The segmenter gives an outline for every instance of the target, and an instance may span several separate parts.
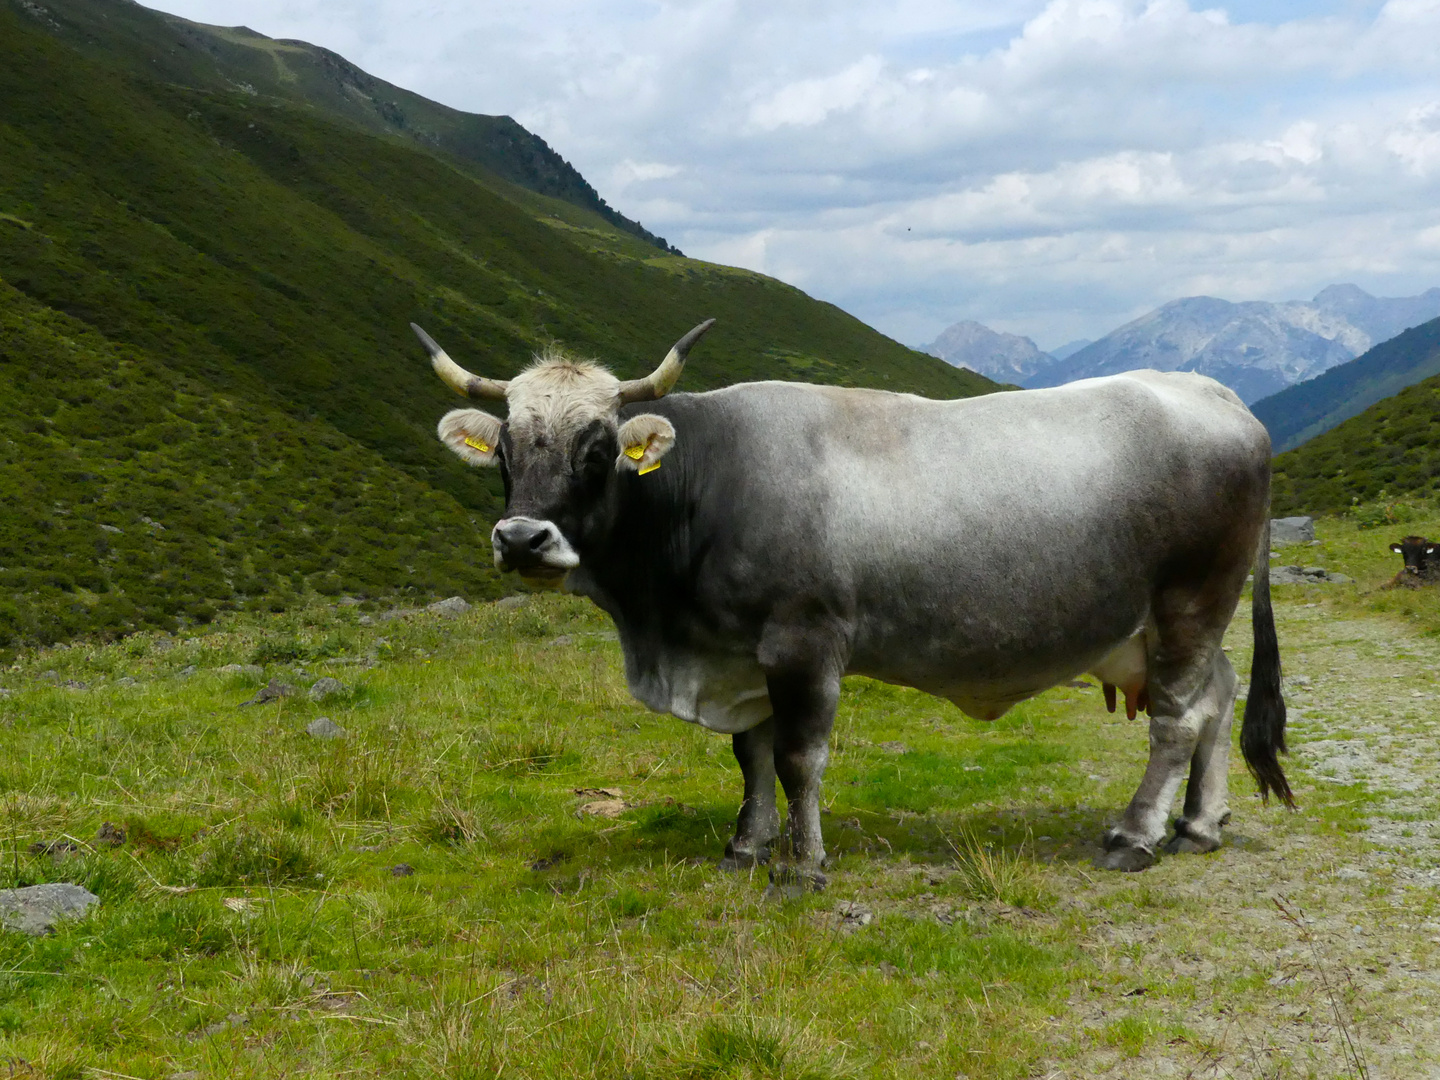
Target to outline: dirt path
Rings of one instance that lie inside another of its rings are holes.
[[[1057,1022],[1091,1028],[1100,1048],[1037,1073],[1050,1079],[1090,1077],[1440,1077],[1440,816],[1436,792],[1440,761],[1436,705],[1440,644],[1387,615],[1336,614],[1295,589],[1278,608],[1291,720],[1290,774],[1302,809],[1294,814],[1258,806],[1250,781],[1238,772],[1231,783],[1236,822],[1227,849],[1198,874],[1181,859],[1167,859],[1137,882],[1097,874],[1075,909],[1105,978],[1072,993],[1072,1015]],[[1231,647],[1237,657],[1248,653],[1248,626],[1237,620]]]

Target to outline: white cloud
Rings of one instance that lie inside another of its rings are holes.
[[[765,0],[428,0],[165,0],[179,14],[322,43],[376,74],[461,108],[512,115],[547,139],[618,207],[693,255],[744,265],[785,278],[911,343],[930,339],[949,322],[969,317],[1049,343],[1098,334],[1163,301],[1200,291],[1236,299],[1302,297],[1335,280],[1397,294],[1440,283],[1440,98],[1433,67],[1440,50],[1440,0],[1391,0],[1382,7],[1350,0],[1314,0],[1304,17],[1266,16],[1267,0],[804,0],[780,6]]]

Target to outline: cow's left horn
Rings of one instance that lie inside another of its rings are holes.
[[[489,400],[505,400],[509,382],[488,379],[471,373],[457,365],[435,341],[418,325],[411,322],[410,326],[429,354],[434,370],[445,383],[461,395],[474,399]]]
[[[698,339],[706,333],[715,322],[713,318],[705,321],[695,327],[680,339],[670,350],[655,371],[645,378],[627,381],[621,384],[618,393],[618,398],[621,405],[658,399],[670,391],[681,375],[688,352]]]

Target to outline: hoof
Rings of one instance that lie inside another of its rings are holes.
[[[725,852],[718,865],[721,870],[732,871],[747,871],[767,864],[771,858],[771,849],[769,843],[762,843],[754,847],[737,848],[733,839],[726,844]]]
[[[1137,872],[1147,869],[1155,863],[1156,857],[1152,849],[1134,843],[1112,829],[1105,837],[1106,851],[1095,859],[1094,865],[1100,869],[1127,872]]]
[[[809,892],[821,892],[827,887],[828,879],[819,868],[789,865],[772,866],[769,872],[770,885],[767,891],[767,896],[774,892],[790,898]]]
[[[1205,854],[1217,850],[1221,846],[1217,843],[1211,844],[1199,841],[1187,835],[1178,834],[1163,845],[1162,849],[1167,855],[1188,854]]]
[[[767,864],[770,856],[768,850],[762,850],[758,852],[748,852],[728,853],[718,861],[717,867],[723,871],[745,872]]]
[[[1218,835],[1212,838],[1197,832],[1195,828],[1182,819],[1174,821],[1175,835],[1162,847],[1166,854],[1203,854],[1212,852],[1221,848],[1221,841]]]

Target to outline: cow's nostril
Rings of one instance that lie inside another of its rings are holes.
[[[538,551],[546,545],[550,538],[547,530],[540,530],[529,540],[529,546],[532,551]]]

